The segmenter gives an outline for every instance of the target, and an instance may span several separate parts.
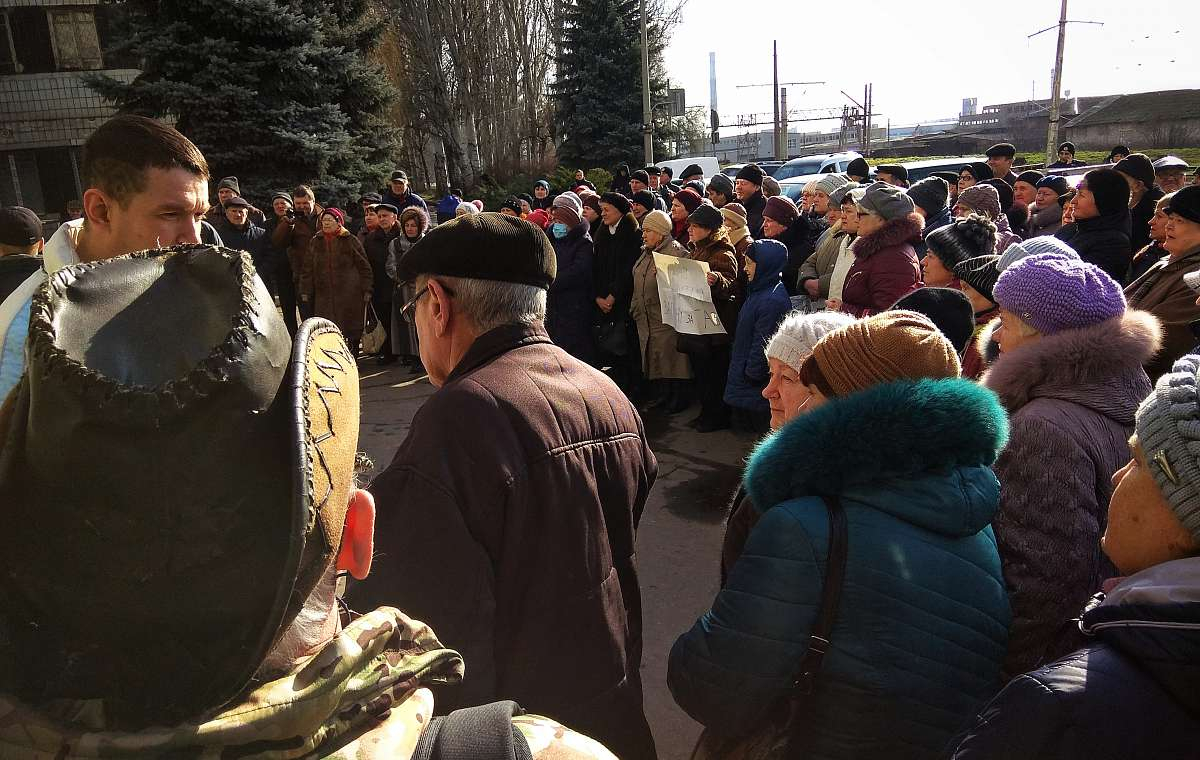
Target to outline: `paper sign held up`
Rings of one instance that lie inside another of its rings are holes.
[[[681,333],[702,335],[726,333],[711,298],[711,291],[707,283],[708,265],[704,262],[656,253],[654,256],[663,322]]]

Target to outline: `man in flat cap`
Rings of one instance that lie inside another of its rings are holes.
[[[416,296],[401,309],[406,319],[415,321],[423,363],[437,391],[423,404],[390,466],[369,486],[378,507],[377,557],[373,577],[349,590],[350,606],[398,605],[433,626],[448,645],[463,653],[469,674],[453,700],[459,705],[478,705],[506,694],[527,709],[559,719],[602,742],[624,760],[655,757],[654,743],[643,711],[639,671],[642,650],[640,595],[634,556],[637,524],[658,470],[639,416],[625,395],[606,376],[553,345],[544,327],[547,291],[557,272],[553,249],[544,233],[531,222],[493,212],[461,217],[432,229],[399,263],[397,278],[416,283]]]
[[[1173,193],[1185,186],[1186,182],[1185,178],[1187,171],[1190,167],[1186,161],[1173,155],[1167,155],[1153,162],[1156,182],[1164,194]]]
[[[613,760],[600,746],[549,720],[525,715],[510,701],[431,719],[436,707],[432,689],[462,680],[462,656],[443,645],[428,626],[391,607],[353,614],[336,599],[340,574],[364,579],[372,568],[375,509],[370,494],[357,489],[359,408],[357,365],[339,330],[324,319],[304,322],[294,342],[246,254],[207,246],[189,246],[62,268],[34,296],[28,345],[30,370],[0,410],[0,498],[8,517],[0,538],[0,755],[9,760],[44,758],[270,757],[351,760],[542,757]]]
[[[1010,187],[1014,186],[1019,177],[1012,170],[1016,154],[1016,147],[1010,143],[1000,143],[992,146],[985,152],[987,163],[991,170],[994,178],[1001,179],[1008,183]]]

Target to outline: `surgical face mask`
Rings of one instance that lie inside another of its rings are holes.
[[[565,223],[557,222],[552,225],[551,230],[554,237],[561,239],[567,235],[569,231],[569,227]]]

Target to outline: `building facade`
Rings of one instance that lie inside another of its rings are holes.
[[[89,134],[116,111],[83,82],[83,74],[104,73],[129,82],[139,73],[134,68],[106,68],[101,29],[105,21],[97,0],[0,0],[0,205],[20,205],[29,207],[51,222],[59,220],[68,202],[81,197],[80,149]]]

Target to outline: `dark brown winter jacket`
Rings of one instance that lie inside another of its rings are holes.
[[[424,403],[390,466],[370,486],[377,508],[375,564],[369,579],[352,587],[347,599],[356,610],[392,603],[436,629],[442,642],[464,654],[468,674],[456,694],[439,695],[439,710],[510,698],[531,712],[547,715],[602,742],[620,758],[653,757],[653,744],[643,712],[639,671],[642,647],[641,603],[635,563],[635,532],[658,469],[636,410],[610,379],[555,346],[542,328],[508,325],[479,336],[441,388]]]
[[[1159,348],[1161,327],[1155,318],[1143,311],[1127,311],[1125,315],[1089,327],[1060,331],[998,357],[980,382],[997,393],[1010,416],[1010,440],[993,468],[1001,485],[1000,509],[993,523],[1013,614],[1004,673],[1011,678],[1067,654],[1078,646],[1078,629],[1072,621],[1105,579],[1117,574],[1100,549],[1112,489],[1111,476],[1130,459],[1127,441],[1132,432],[1136,408],[1152,388],[1141,365]]]
[[[299,282],[312,238],[320,231],[319,219],[316,212],[308,216],[296,214],[293,219],[280,219],[271,235],[271,243],[276,249],[285,250],[295,283]]]
[[[915,247],[922,239],[923,222],[917,214],[912,214],[886,221],[880,228],[868,235],[858,237],[851,246],[855,260],[848,273],[843,288],[842,311],[857,317],[865,317],[887,310],[899,299],[921,286],[922,274]]]
[[[1152,265],[1148,271],[1127,287],[1124,291],[1130,307],[1149,311],[1162,322],[1164,329],[1163,349],[1146,362],[1145,369],[1152,382],[1171,369],[1174,362],[1189,352],[1198,342],[1189,325],[1200,318],[1200,307],[1195,305],[1196,295],[1183,280],[1183,275],[1200,267],[1200,246],[1174,259],[1169,256]]]

